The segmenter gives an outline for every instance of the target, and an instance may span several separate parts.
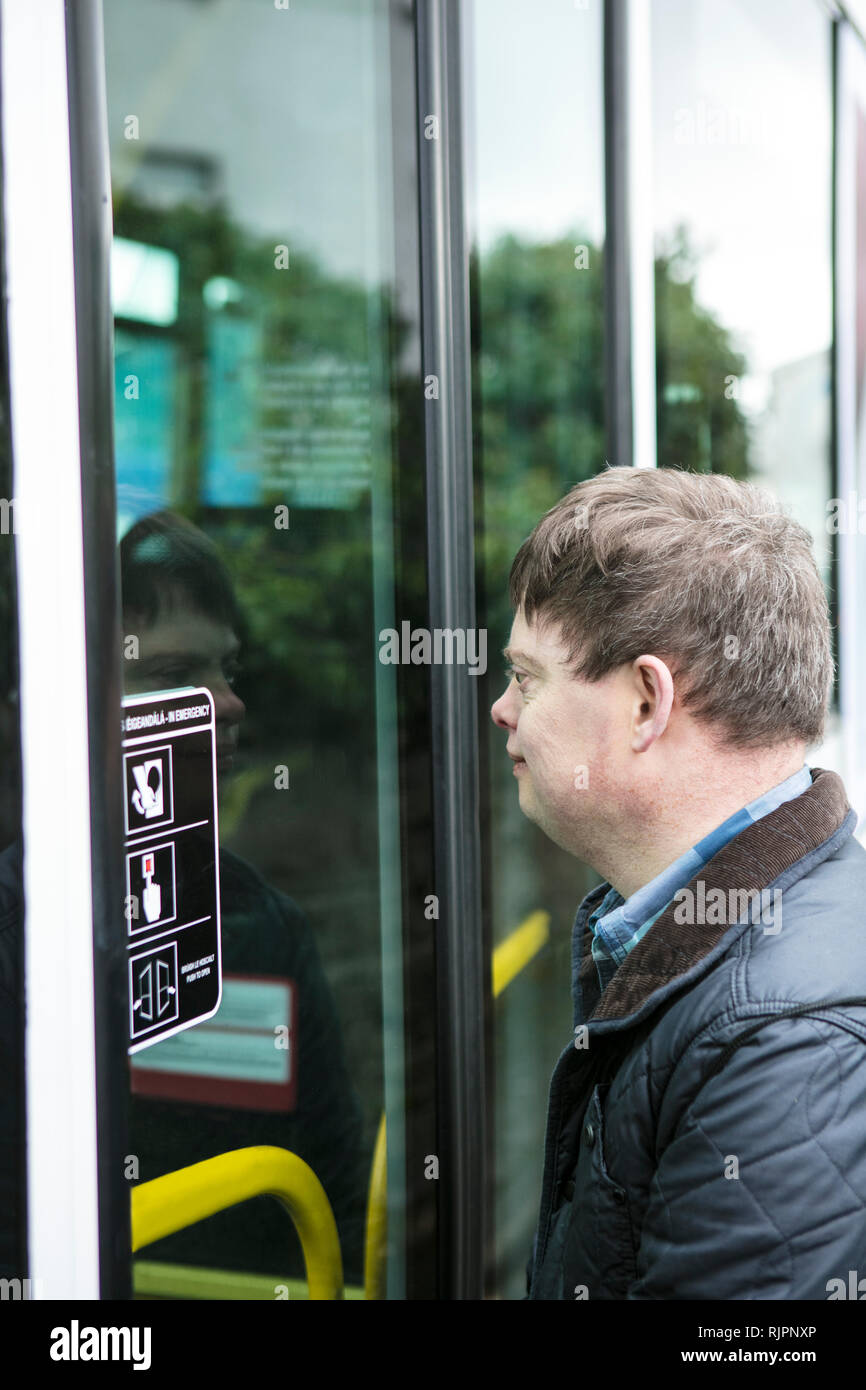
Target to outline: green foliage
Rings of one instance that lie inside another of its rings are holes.
[[[538,245],[507,235],[488,250],[476,274],[479,314],[476,409],[480,431],[480,459],[483,469],[483,497],[479,539],[488,599],[488,625],[497,648],[504,644],[510,622],[506,582],[513,554],[536,522],[569,488],[604,467],[603,258],[584,235],[576,234],[553,243]],[[575,269],[574,245],[589,245],[588,268]]]
[[[748,370],[745,356],[733,347],[730,334],[698,303],[696,293],[697,258],[688,241],[687,231],[679,226],[669,244],[656,259],[655,282],[657,328],[658,466],[687,468],[699,471],[725,473],[739,479],[747,478],[749,441],[747,423],[737,403],[738,382]]]
[[[579,232],[547,246],[504,237],[488,251],[476,277],[479,306],[478,378],[476,392],[483,474],[483,501],[480,541],[493,642],[507,634],[511,614],[506,595],[508,573],[514,553],[536,522],[572,486],[605,467],[604,294],[604,253]],[[658,465],[747,476],[747,426],[729,382],[746,372],[746,358],[733,348],[729,333],[696,301],[696,259],[683,229],[656,262],[658,437]],[[588,245],[588,268],[574,268],[574,245]]]
[[[396,569],[408,604],[423,600],[426,573],[423,537],[400,551],[399,538],[411,520],[423,515],[424,458],[421,417],[410,405],[420,394],[421,382],[396,368],[407,326],[397,320],[387,291],[332,277],[308,253],[292,248],[290,270],[275,270],[272,241],[251,238],[220,209],[173,208],[168,216],[127,200],[116,214],[118,234],[176,251],[181,266],[179,320],[172,334],[178,346],[176,444],[167,503],[207,528],[223,546],[248,618],[246,698],[252,722],[277,737],[289,708],[301,737],[347,739],[347,728],[362,741],[372,726],[373,684],[378,647],[372,599],[372,513],[362,489],[354,506],[292,510],[291,531],[274,531],[272,505],[293,501],[279,487],[261,490],[255,506],[227,510],[204,507],[202,493],[209,430],[239,431],[241,439],[298,419],[341,424],[340,405],[276,403],[261,390],[261,377],[269,366],[322,364],[370,370],[371,466],[380,488],[392,470],[393,431],[401,430],[401,457],[417,455],[417,468],[394,478]],[[505,235],[471,268],[474,303],[474,421],[479,588],[488,595],[486,620],[493,649],[504,642],[510,621],[506,579],[514,553],[540,516],[572,486],[605,467],[604,254],[576,230],[569,236],[544,245]],[[682,229],[657,260],[659,464],[746,474],[747,424],[725,384],[747,370],[725,329],[697,302],[694,254]],[[230,371],[219,384],[227,399],[215,402],[209,355],[209,315],[202,289],[216,275],[238,286],[238,298],[218,312],[240,326],[229,342]],[[575,267],[575,245],[588,246],[587,267]],[[233,343],[247,357],[231,370]]]

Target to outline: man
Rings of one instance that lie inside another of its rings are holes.
[[[506,736],[522,811],[560,846],[589,864],[606,880],[583,900],[573,928],[574,1037],[556,1064],[551,1087],[540,1212],[527,1291],[531,1299],[822,1299],[846,1296],[851,1269],[866,1277],[866,852],[853,837],[856,821],[837,774],[804,766],[805,750],[820,740],[832,678],[828,609],[807,533],[760,491],[722,476],[613,468],[576,487],[542,519],[517,553],[511,572],[510,684],[490,712]]]
[[[256,1145],[276,1145],[296,1154],[311,1166],[324,1187],[337,1221],[347,1281],[359,1283],[366,1182],[360,1163],[361,1113],[347,1070],[339,1023],[311,927],[294,901],[268,885],[250,865],[222,847],[220,865],[223,998],[212,1029],[204,1023],[139,1053],[132,1060],[131,1141],[143,1181],[229,1150]],[[142,519],[125,535],[120,547],[124,632],[130,657],[123,663],[127,694],[204,685],[214,699],[218,779],[222,790],[231,769],[245,707],[235,690],[243,621],[226,568],[208,537],[184,519],[166,511]],[[299,1247],[288,1219],[267,1196],[225,1211],[148,1248],[144,1258],[269,1274],[304,1276]],[[294,1013],[289,1054],[274,1052],[275,1027],[285,1026],[287,1002]],[[294,1075],[291,1092],[274,1085],[274,1059],[288,1056]],[[243,1036],[254,1020],[256,1037]]]

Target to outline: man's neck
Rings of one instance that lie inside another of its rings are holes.
[[[742,776],[729,768],[725,776],[717,769],[715,786],[712,773],[696,778],[693,783],[672,788],[663,811],[655,816],[648,814],[640,825],[633,825],[619,843],[612,837],[605,846],[606,869],[599,862],[594,866],[625,900],[655,878],[687,851],[720,826],[731,816],[792,776],[803,767],[805,749],[801,749],[761,770],[742,769]]]

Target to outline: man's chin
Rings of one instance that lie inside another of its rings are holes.
[[[518,803],[521,811],[525,817],[534,823],[538,825],[538,809],[531,793],[531,789],[526,782],[520,782],[518,792]]]
[[[582,842],[583,838],[573,825],[567,825],[545,814],[531,794],[529,787],[523,784],[520,791],[519,802],[520,809],[524,816],[555,844],[566,852],[580,859],[585,859]]]

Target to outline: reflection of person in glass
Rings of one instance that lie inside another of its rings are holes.
[[[311,928],[295,902],[266,883],[250,865],[222,848],[219,855],[224,997],[215,1019],[153,1046],[132,1058],[132,1142],[142,1181],[232,1149],[268,1143],[289,1150],[308,1162],[325,1188],[337,1221],[347,1281],[358,1282],[365,1184],[359,1167],[360,1109],[345,1066],[339,1023]],[[127,694],[199,685],[211,691],[215,708],[217,765],[221,791],[232,766],[245,706],[235,691],[243,621],[228,575],[213,544],[190,522],[165,511],[142,519],[127,533],[120,545],[125,638],[137,637],[137,655],[123,662]],[[147,1249],[145,1258],[270,1274],[303,1275],[298,1238],[271,1199],[262,1197],[220,1214]]]

